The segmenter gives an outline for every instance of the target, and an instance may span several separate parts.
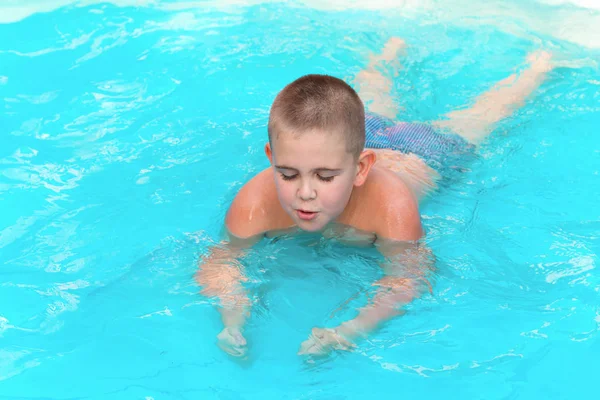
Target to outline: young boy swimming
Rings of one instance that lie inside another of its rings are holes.
[[[245,250],[263,238],[301,231],[320,232],[325,236],[356,244],[362,242],[374,245],[387,260],[382,266],[384,277],[373,284],[379,288],[371,303],[360,310],[355,318],[334,328],[314,328],[306,341],[300,345],[300,354],[324,354],[333,349],[350,349],[359,337],[366,335],[381,323],[401,313],[398,308],[430,289],[426,273],[431,267],[426,249],[417,242],[424,236],[418,205],[420,199],[435,187],[443,168],[474,148],[491,130],[495,123],[508,116],[539,86],[551,67],[549,53],[537,52],[528,56],[529,68],[502,81],[478,98],[472,107],[449,113],[446,118],[430,125],[394,122],[398,109],[390,94],[392,81],[378,71],[385,66],[393,66],[405,45],[401,39],[391,38],[384,47],[356,77],[357,92],[342,80],[325,75],[306,75],[287,85],[277,96],[270,110],[268,129],[269,140],[264,149],[271,166],[258,174],[241,188],[229,209],[225,221],[228,237],[222,244],[211,249],[203,259],[196,277],[204,295],[219,298],[224,329],[217,335],[219,347],[231,355],[244,356],[248,348],[242,331],[250,312],[250,301],[243,285],[245,278],[239,260]]]

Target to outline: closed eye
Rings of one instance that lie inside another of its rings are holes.
[[[283,180],[288,181],[295,179],[298,175],[299,174],[287,175],[280,173],[281,176]]]
[[[317,174],[318,179],[325,182],[331,182],[334,178],[335,176],[324,177],[320,175]]]

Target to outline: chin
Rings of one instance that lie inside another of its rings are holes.
[[[324,227],[328,224],[321,222],[323,221],[312,221],[296,220],[296,225],[302,230],[308,232],[318,232],[324,229]]]
[[[324,226],[318,225],[319,226],[310,224],[303,223],[301,224],[297,224],[300,229],[306,232],[318,232],[322,230],[323,230]]]

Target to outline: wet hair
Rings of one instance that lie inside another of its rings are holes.
[[[365,121],[364,106],[358,95],[352,87],[342,80],[331,76],[311,74],[303,76],[289,84],[278,94],[271,107],[268,126],[269,142],[283,134],[289,134],[300,135],[305,132],[316,129],[342,135],[346,142],[346,149],[357,158],[363,150],[365,142]]]

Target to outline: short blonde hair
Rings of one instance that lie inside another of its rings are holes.
[[[340,134],[345,138],[347,151],[351,153],[357,158],[363,150],[365,143],[365,115],[364,106],[358,95],[352,87],[342,80],[331,76],[311,74],[302,77],[287,85],[277,96],[271,107],[268,126],[269,142],[283,133],[291,133],[299,135],[309,130],[317,129]]]

